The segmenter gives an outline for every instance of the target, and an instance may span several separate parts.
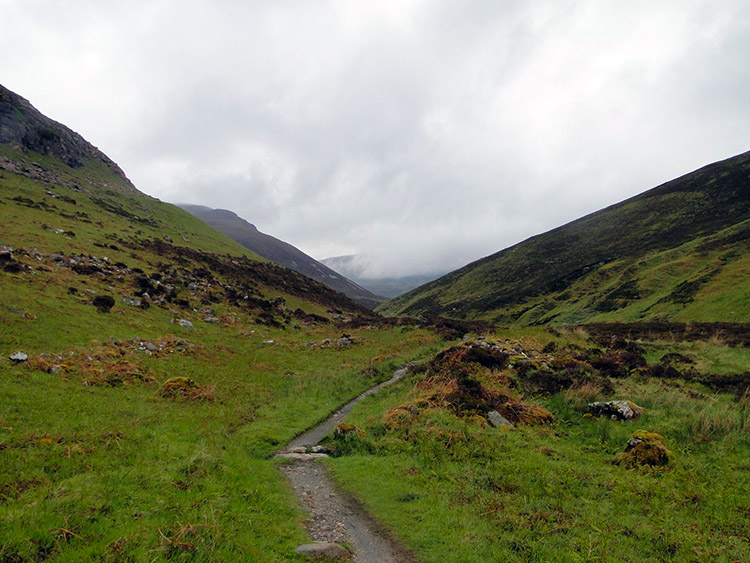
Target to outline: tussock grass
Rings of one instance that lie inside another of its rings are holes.
[[[586,402],[604,398],[601,386],[592,381],[554,394],[532,398],[553,412],[556,422],[545,426],[520,426],[510,431],[493,429],[475,419],[457,417],[448,409],[424,409],[415,415],[397,405],[421,405],[413,400],[422,385],[423,374],[414,373],[381,396],[368,398],[356,407],[349,420],[368,434],[328,463],[334,476],[425,561],[725,560],[743,560],[750,557],[748,514],[750,509],[748,407],[749,397],[715,393],[697,384],[678,380],[660,381],[634,375],[613,381],[612,395],[647,407],[638,421],[624,422],[584,417]],[[625,451],[627,441],[640,431],[643,436],[661,435],[672,456],[666,466],[614,465],[615,459]]]

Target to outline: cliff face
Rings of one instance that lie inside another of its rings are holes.
[[[0,85],[0,144],[8,144],[12,147],[24,151],[32,151],[42,155],[54,157],[73,169],[85,168],[88,162],[97,161],[106,165],[118,180],[111,184],[107,187],[126,193],[141,194],[116,163],[77,133],[65,126],[45,116],[32,106],[29,101]]]

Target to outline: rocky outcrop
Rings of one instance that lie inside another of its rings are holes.
[[[63,125],[41,114],[29,101],[0,85],[0,143],[8,143],[24,151],[32,151],[42,155],[55,157],[73,169],[83,168],[89,160],[102,162],[111,170],[116,181],[107,183],[106,187],[134,195],[142,195],[129,180],[119,166],[97,148],[85,140],[82,136]],[[34,170],[21,166],[10,171],[23,174],[38,174]],[[10,166],[14,163],[3,158],[3,167]]]

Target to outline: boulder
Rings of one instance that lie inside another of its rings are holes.
[[[299,545],[295,550],[296,553],[306,555],[313,557],[319,557],[333,559],[348,559],[350,555],[349,551],[339,544],[326,542],[317,542],[310,544]]]
[[[20,363],[24,362],[28,360],[28,355],[25,353],[21,351],[17,351],[9,356],[9,360],[15,363]]]
[[[635,419],[641,416],[645,409],[630,401],[617,400],[615,401],[590,403],[587,405],[588,413],[594,416],[605,416],[615,420],[623,421]]]
[[[487,413],[487,419],[491,426],[498,428],[502,427],[505,428],[514,428],[514,425],[504,417],[496,410],[492,410]]]
[[[627,442],[624,452],[617,455],[613,463],[629,468],[641,466],[648,466],[652,467],[667,466],[672,456],[670,450],[666,448],[663,437],[656,433],[649,432],[642,430],[637,430]]]
[[[92,304],[100,311],[105,313],[109,312],[115,303],[115,299],[110,295],[99,295],[93,298]]]

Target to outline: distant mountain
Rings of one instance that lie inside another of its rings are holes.
[[[363,287],[376,294],[389,298],[393,298],[439,277],[439,274],[431,275],[418,275],[395,277],[368,277],[364,274],[366,270],[360,257],[354,254],[323,259],[320,262]]]
[[[372,309],[386,299],[376,295],[304,253],[292,245],[261,232],[252,224],[231,211],[196,205],[177,204],[182,208],[211,226],[264,258],[287,267],[322,283],[335,290],[340,292],[359,303]]]
[[[378,310],[385,314],[429,314],[465,318],[480,318],[503,324],[574,324],[583,322],[664,320],[750,322],[750,152],[710,165],[627,200],[530,239],[464,267],[382,305]]]

